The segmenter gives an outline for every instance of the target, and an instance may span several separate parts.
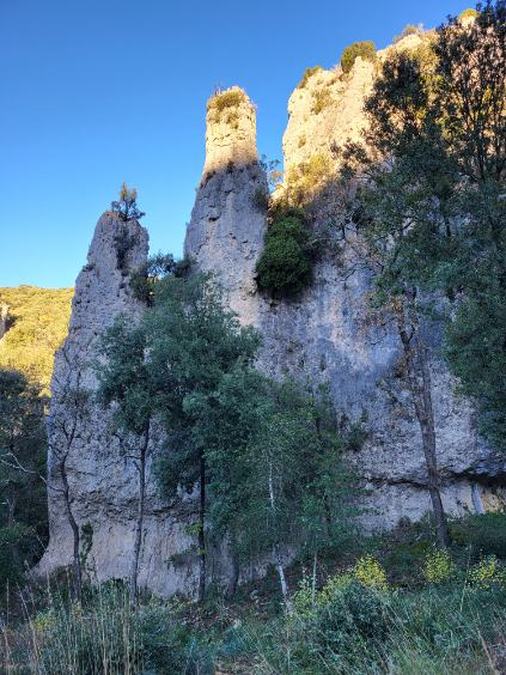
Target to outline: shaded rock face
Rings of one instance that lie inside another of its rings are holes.
[[[185,253],[195,259],[203,271],[217,272],[231,307],[244,323],[256,323],[258,302],[253,299],[256,292],[254,273],[255,264],[262,247],[266,224],[265,211],[257,204],[259,195],[268,193],[265,174],[258,161],[256,145],[256,117],[254,107],[241,89],[235,87],[211,99],[208,105],[206,143],[206,158],[202,181],[197,194],[185,240]],[[213,101],[229,94],[234,94],[233,104],[218,116]]]
[[[131,456],[135,451],[129,439],[113,433],[110,414],[99,407],[93,399],[97,384],[93,366],[98,337],[122,312],[136,322],[144,308],[132,297],[129,286],[129,274],[147,260],[148,234],[135,220],[124,222],[114,214],[106,213],[98,221],[86,264],[77,279],[68,337],[57,354],[52,384],[51,408],[48,423],[49,447],[48,469],[50,542],[36,572],[44,574],[71,563],[73,539],[62,490],[63,486],[61,473],[62,459],[69,486],[72,512],[81,532],[81,551],[86,575],[93,580],[127,577],[130,571],[137,511],[138,472]],[[171,557],[191,544],[185,529],[191,507],[185,500],[173,509],[159,499],[151,467],[161,439],[153,438],[147,495],[144,537],[140,565],[139,583],[162,595],[191,590],[194,582],[192,565],[170,565]],[[73,395],[79,391],[77,406]]]
[[[305,383],[329,385],[338,414],[351,421],[362,420],[369,434],[362,448],[349,456],[365,486],[363,524],[367,529],[392,528],[402,519],[419,520],[432,508],[426,486],[427,477],[419,427],[403,377],[398,374],[403,351],[394,325],[370,320],[371,281],[363,265],[357,265],[355,246],[343,246],[338,260],[329,253],[315,267],[313,284],[296,300],[275,302],[257,292],[253,270],[261,249],[265,225],[263,215],[250,206],[250,195],[265,180],[238,168],[214,176],[200,188],[187,235],[186,252],[194,256],[202,269],[215,271],[220,279],[231,305],[243,323],[254,323],[264,338],[259,362],[264,371],[277,378],[289,375]],[[506,475],[505,460],[488,449],[477,434],[472,406],[456,393],[456,384],[438,355],[441,338],[439,326],[426,326],[427,340],[432,347],[431,360],[432,391],[444,505],[449,513],[459,514],[495,507],[503,498],[502,484]],[[330,157],[330,142],[343,143],[349,138],[357,141],[366,124],[361,108],[374,83],[375,66],[358,58],[346,83],[330,71],[317,71],[300,91],[293,93],[289,104],[290,120],[284,139],[285,169],[303,168],[312,153],[323,151]],[[319,87],[332,92],[323,111],[318,116],[310,111]],[[394,49],[415,49],[423,40],[415,34],[401,41]],[[295,141],[298,133],[306,136],[306,151]],[[378,55],[384,59],[390,48]]]

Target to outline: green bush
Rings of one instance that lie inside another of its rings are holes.
[[[425,578],[429,583],[436,584],[446,583],[452,580],[455,574],[455,566],[449,552],[445,550],[434,549],[434,550],[427,554],[424,564],[423,573]]]
[[[300,210],[296,209],[291,209],[275,214],[268,226],[264,242],[264,248],[256,266],[257,284],[260,290],[266,291],[275,297],[286,297],[295,295],[309,285],[312,277],[312,262],[315,251],[315,245],[312,239],[310,231]]]
[[[362,41],[360,42],[355,42],[344,49],[341,58],[341,66],[344,73],[349,73],[352,69],[356,59],[358,57],[374,62],[376,59],[376,50],[375,43],[371,41]]]
[[[506,513],[488,513],[480,515],[474,514],[450,523],[450,533],[453,541],[458,544],[471,546],[475,554],[494,554],[501,558],[506,558]]]

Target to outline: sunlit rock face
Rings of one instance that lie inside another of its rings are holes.
[[[363,109],[364,102],[371,93],[382,62],[394,51],[415,51],[423,42],[424,38],[416,33],[405,37],[383,50],[377,52],[375,62],[357,57],[350,72],[345,74],[339,64],[330,70],[317,67],[308,69],[290,97],[288,104],[288,123],[283,138],[283,146],[285,177],[285,184],[297,178],[297,172],[311,170],[310,163],[318,163],[322,166],[328,165],[335,169],[339,159],[335,151],[348,141],[360,142],[368,125]]]
[[[256,115],[254,107],[244,92],[236,86],[211,98],[207,110],[206,157],[202,180],[198,190],[186,236],[185,253],[196,260],[201,270],[216,272],[223,287],[229,304],[244,323],[255,323],[258,307],[254,274],[255,263],[262,248],[266,223],[265,210],[259,204],[259,196],[267,194],[266,176],[258,160],[256,141]]]

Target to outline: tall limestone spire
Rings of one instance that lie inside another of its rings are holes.
[[[185,241],[185,253],[194,259],[202,271],[215,272],[222,286],[228,302],[243,323],[254,323],[258,304],[255,300],[256,286],[254,278],[255,264],[262,247],[266,221],[265,209],[261,204],[261,196],[267,194],[267,183],[265,174],[258,160],[256,144],[256,117],[255,108],[244,91],[237,86],[212,96],[207,106],[206,157],[202,179],[197,195]]]

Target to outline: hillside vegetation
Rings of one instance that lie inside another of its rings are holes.
[[[43,394],[49,394],[49,385],[53,367],[54,353],[61,344],[67,333],[73,289],[46,289],[23,285],[15,288],[0,288],[0,305],[8,305],[8,330],[0,341],[0,367],[19,370],[35,383],[41,385]]]

